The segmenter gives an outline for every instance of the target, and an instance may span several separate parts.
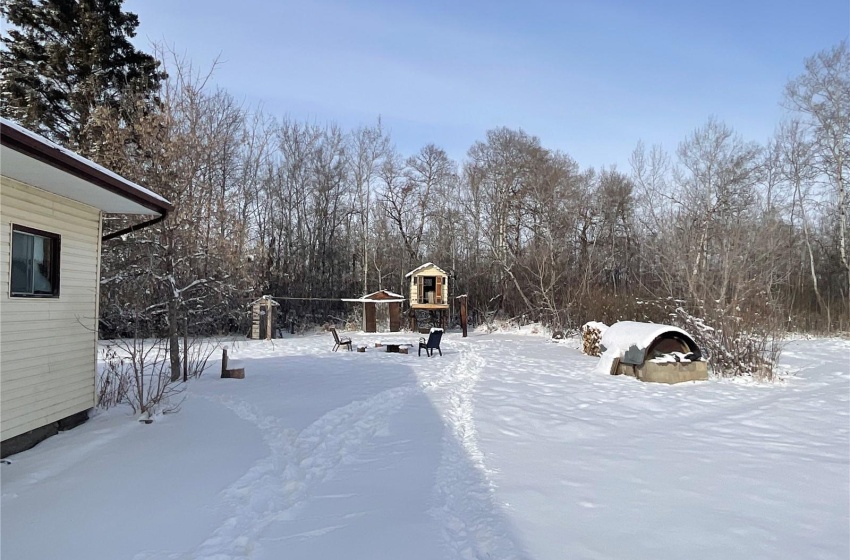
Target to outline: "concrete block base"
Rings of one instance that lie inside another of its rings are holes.
[[[54,435],[61,431],[69,430],[83,423],[88,419],[89,409],[87,409],[44,426],[5,440],[0,443],[0,458],[4,458],[11,455],[24,451],[33,447],[42,441]]]
[[[650,361],[636,368],[637,378],[642,381],[672,384],[690,381],[703,381],[708,379],[707,362],[703,361],[690,362],[664,363],[656,363]]]
[[[697,361],[695,362],[667,362],[663,363],[647,362],[641,365],[633,365],[616,362],[612,370],[612,374],[619,375],[629,375],[642,381],[672,384],[690,381],[703,381],[708,379],[707,361]]]

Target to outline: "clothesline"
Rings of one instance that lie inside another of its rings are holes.
[[[318,301],[343,301],[343,298],[328,298],[300,297],[278,296],[271,296],[271,299],[280,300],[295,300]]]

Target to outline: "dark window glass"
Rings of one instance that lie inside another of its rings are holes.
[[[12,296],[20,296],[55,297],[59,295],[59,255],[60,239],[58,235],[13,225],[12,240],[12,262],[10,284],[10,291]]]

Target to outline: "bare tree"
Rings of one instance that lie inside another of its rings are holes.
[[[817,204],[812,198],[812,188],[816,180],[817,171],[812,164],[813,155],[813,146],[806,138],[800,122],[796,120],[791,120],[782,124],[778,132],[777,144],[780,158],[780,168],[783,179],[792,187],[792,204],[789,217],[790,226],[793,230],[799,221],[803,236],[803,243],[809,276],[818,307],[827,317],[827,325],[831,324],[830,309],[821,292],[816,260],[811,222],[811,208]]]
[[[421,259],[422,245],[426,240],[425,236],[430,226],[434,235],[428,236],[433,239],[439,231],[438,223],[444,214],[445,204],[456,176],[455,164],[449,159],[444,150],[432,144],[428,144],[415,155],[408,158],[403,165],[398,155],[386,158],[380,172],[383,189],[381,195],[389,218],[394,225],[403,242],[409,261],[414,262]]]
[[[516,257],[521,253],[527,231],[524,227],[525,216],[522,207],[522,202],[531,181],[535,164],[546,156],[546,152],[540,145],[539,139],[520,131],[502,128],[487,132],[487,142],[476,142],[468,152],[469,161],[466,175],[471,181],[470,187],[481,204],[482,213],[474,218],[482,221],[482,230],[491,261],[495,268],[502,297],[499,302],[511,304],[513,299],[519,299],[523,304],[519,309],[532,309],[533,305],[522,288],[515,272]],[[512,297],[506,299],[509,293]]]
[[[361,247],[362,247],[361,259],[363,279],[363,293],[368,293],[368,258],[371,240],[369,233],[370,218],[372,209],[373,184],[382,161],[386,158],[390,150],[389,137],[384,133],[380,119],[375,127],[360,127],[351,134],[351,156],[350,163],[353,188],[356,198],[356,205],[360,218]]]
[[[835,47],[822,51],[805,61],[805,73],[788,83],[785,93],[785,102],[788,107],[802,116],[801,123],[809,137],[812,145],[812,161],[817,171],[827,182],[833,195],[837,226],[837,239],[839,258],[847,277],[842,289],[848,310],[850,310],[850,259],[847,247],[847,219],[848,211],[847,178],[850,173],[850,51],[845,39]]]

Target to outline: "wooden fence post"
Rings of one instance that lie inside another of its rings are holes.
[[[464,338],[467,337],[467,316],[468,318],[467,309],[467,302],[468,298],[467,295],[462,295],[455,298],[460,300],[460,318],[462,330],[462,335]]]

